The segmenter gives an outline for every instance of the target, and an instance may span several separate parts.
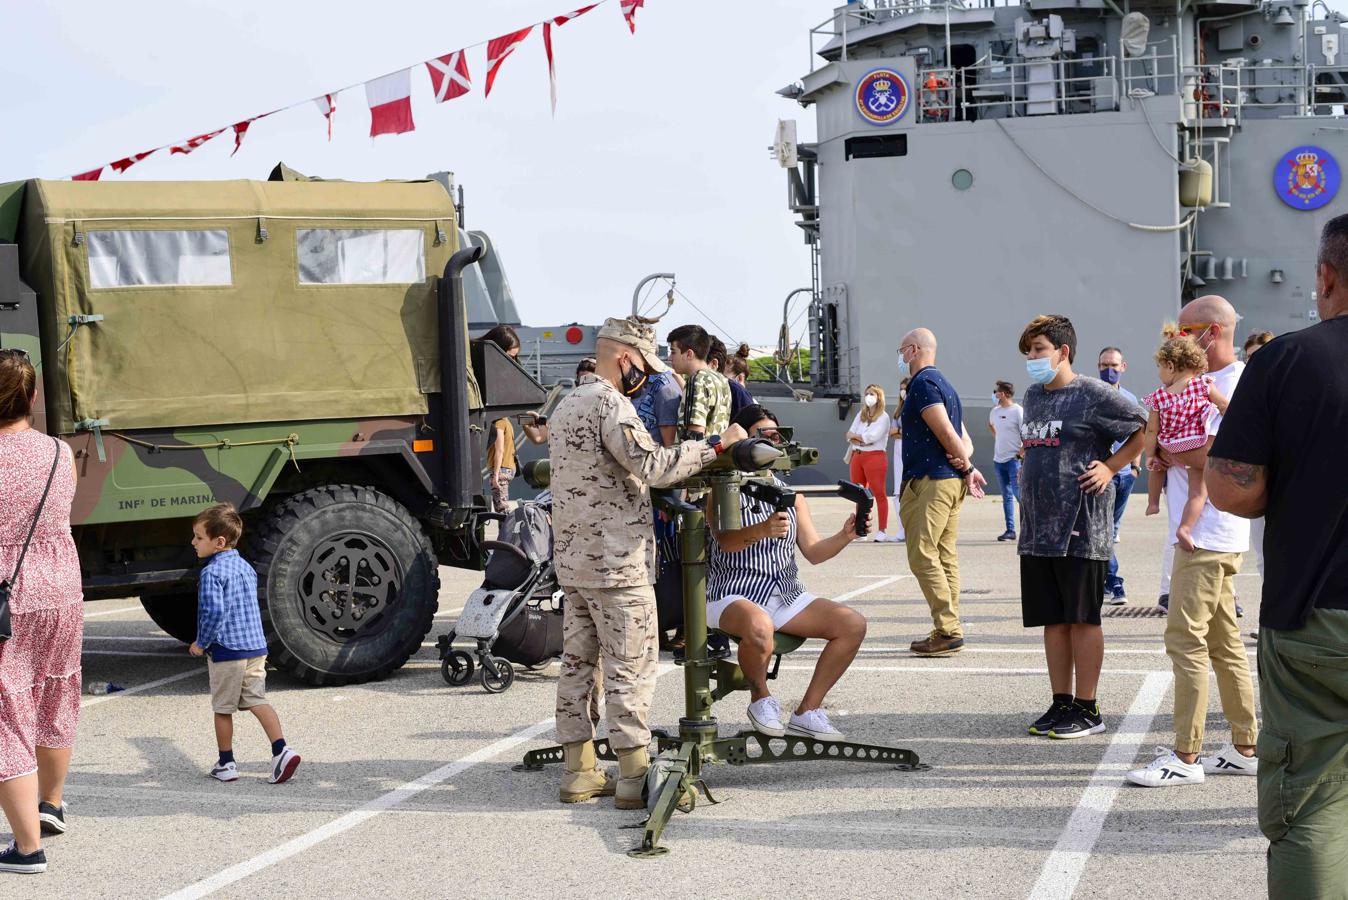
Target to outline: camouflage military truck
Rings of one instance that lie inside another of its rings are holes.
[[[276,665],[313,684],[343,684],[385,677],[417,651],[437,609],[438,564],[479,568],[486,506],[480,476],[485,425],[494,418],[535,408],[545,397],[541,385],[493,345],[469,345],[462,275],[483,249],[465,245],[447,187],[433,180],[367,183],[310,180],[279,166],[268,181],[98,183],[33,180],[0,186],[0,346],[26,349],[40,373],[35,426],[71,444],[80,474],[72,518],[87,600],[137,595],[156,624],[185,643],[195,638],[197,561],[189,546],[191,517],[216,501],[232,501],[245,517],[244,554],[256,569],[271,657]]]

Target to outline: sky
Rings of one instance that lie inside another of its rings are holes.
[[[0,182],[31,178],[63,178],[155,146],[177,141],[351,84],[359,86],[339,95],[331,142],[322,116],[312,103],[254,123],[235,157],[229,132],[184,157],[160,151],[116,178],[153,180],[264,179],[279,160],[306,174],[353,180],[409,179],[452,170],[466,193],[466,225],[489,232],[501,253],[525,324],[597,323],[630,310],[633,287],[647,273],[674,271],[681,291],[711,320],[680,299],[665,322],[700,322],[730,341],[773,344],[787,293],[809,284],[809,252],[786,207],[785,175],[768,153],[778,118],[797,118],[802,141],[814,135],[812,115],[774,92],[804,75],[810,65],[808,29],[829,17],[835,0],[776,0],[739,5],[716,0],[648,0],[631,35],[614,0],[553,32],[559,99],[555,119],[550,112],[546,63],[539,29],[503,64],[490,97],[484,99],[485,47],[469,51],[474,93],[436,105],[424,61],[574,9],[585,0],[380,0],[376,3],[234,0],[8,1],[3,15],[8,36],[0,62],[6,137],[0,143]],[[363,81],[412,65],[413,133],[371,139]]]

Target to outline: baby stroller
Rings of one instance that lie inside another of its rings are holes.
[[[470,595],[452,631],[438,639],[442,676],[450,686],[466,686],[477,669],[482,687],[492,693],[503,693],[514,683],[514,662],[534,670],[545,667],[562,653],[563,594],[556,581],[552,563],[553,537],[550,518],[550,498],[546,493],[533,501],[521,501],[511,513],[491,516],[500,520],[499,540],[482,542],[489,554],[483,584]],[[474,652],[451,648],[457,637],[476,640]]]

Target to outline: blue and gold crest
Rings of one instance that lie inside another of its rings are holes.
[[[1314,210],[1328,204],[1336,194],[1341,181],[1341,171],[1336,161],[1326,150],[1313,146],[1302,146],[1293,149],[1282,155],[1275,169],[1274,186],[1280,198],[1290,207],[1300,210]]]
[[[881,68],[869,72],[858,83],[855,94],[855,105],[862,118],[874,125],[881,126],[893,124],[902,118],[908,109],[910,96],[909,88],[903,77],[891,69]]]

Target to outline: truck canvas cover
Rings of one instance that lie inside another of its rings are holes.
[[[53,429],[66,433],[95,424],[120,429],[425,414],[426,394],[439,391],[435,283],[459,242],[453,202],[435,181],[366,183],[329,181],[83,182],[32,180],[26,183],[17,233],[23,278],[37,291],[42,322],[44,367]],[[469,373],[470,404],[479,406],[478,393]]]

